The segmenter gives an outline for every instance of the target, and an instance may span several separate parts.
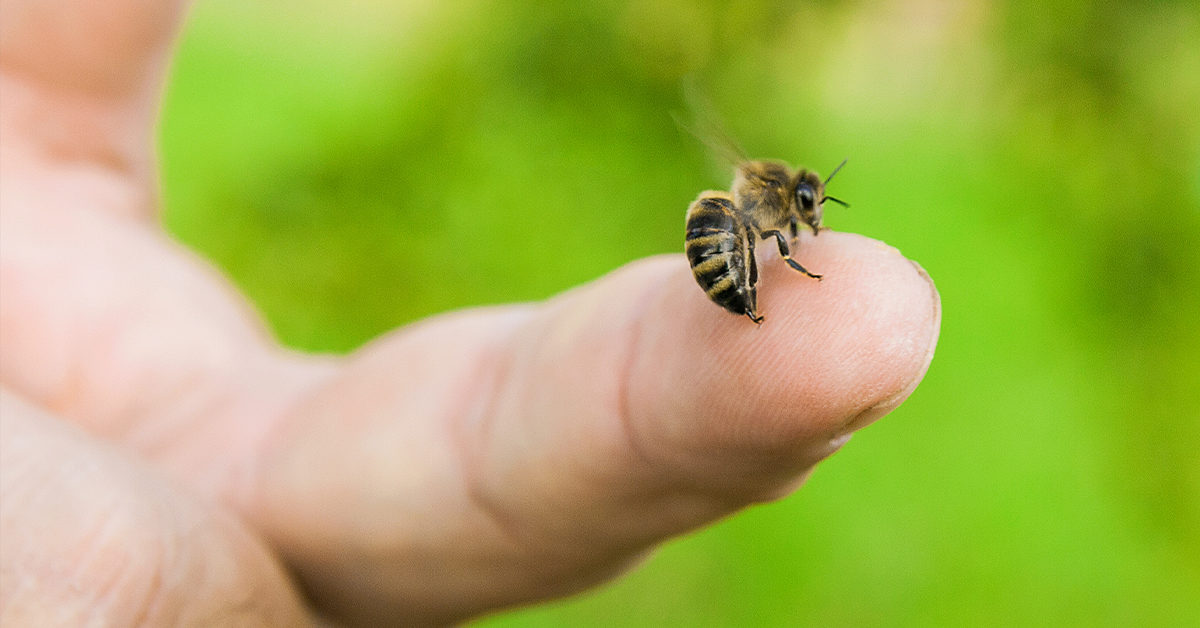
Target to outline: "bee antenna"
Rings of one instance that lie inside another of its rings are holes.
[[[834,169],[826,179],[822,185],[827,185],[837,173],[848,161],[848,156]]]
[[[844,201],[835,197],[830,196],[826,196],[821,200],[822,204],[825,201],[832,201],[843,206],[844,207],[849,209],[850,205]]]

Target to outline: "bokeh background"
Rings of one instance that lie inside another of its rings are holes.
[[[166,220],[172,233],[219,264],[255,301],[285,344],[314,351],[346,352],[390,328],[452,308],[547,297],[645,255],[681,251],[683,211],[699,190],[728,184],[701,144],[678,129],[669,114],[687,109],[681,85],[693,79],[748,152],[828,171],[846,155],[852,159],[830,188],[854,208],[828,207],[827,225],[884,239],[924,265],[937,282],[945,307],[941,342],[927,378],[905,406],[859,435],[798,493],[672,542],[627,578],[583,596],[480,620],[479,626],[608,625],[1190,625],[1200,617],[1200,9],[1192,2],[897,0],[877,2],[598,2],[202,0],[195,6],[173,70],[161,132]]]

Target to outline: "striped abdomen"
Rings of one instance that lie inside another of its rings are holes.
[[[757,280],[752,244],[746,233],[746,228],[738,218],[732,201],[726,197],[712,195],[702,197],[692,203],[687,212],[685,250],[695,279],[711,300],[733,313],[746,315],[757,322],[755,285]]]

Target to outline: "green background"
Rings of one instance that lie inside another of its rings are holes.
[[[287,345],[343,353],[388,329],[454,307],[545,298],[645,255],[681,251],[683,211],[699,190],[728,184],[701,144],[679,131],[669,113],[686,109],[681,86],[693,76],[730,130],[753,156],[778,158],[826,172],[847,155],[852,159],[830,188],[854,207],[827,206],[826,224],[885,240],[920,262],[936,280],[944,304],[942,336],[928,377],[908,402],[822,466],[803,490],[668,544],[627,578],[576,598],[490,617],[480,625],[1184,625],[1200,616],[1200,11],[1190,2],[683,2],[528,3],[489,1],[351,2],[203,0],[195,7],[173,70],[161,132],[166,218],[172,233],[219,264],[249,294]]]

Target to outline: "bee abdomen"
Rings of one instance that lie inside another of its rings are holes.
[[[710,196],[700,198],[689,208],[686,229],[685,249],[695,280],[711,300],[735,314],[750,314],[753,318],[755,307],[754,288],[749,284],[747,272],[747,250],[745,229],[737,220],[731,199]]]
[[[686,236],[689,241],[695,236],[718,232],[732,232],[738,227],[734,206],[731,199],[715,196],[706,196],[698,199],[690,206],[687,214],[686,231]]]

